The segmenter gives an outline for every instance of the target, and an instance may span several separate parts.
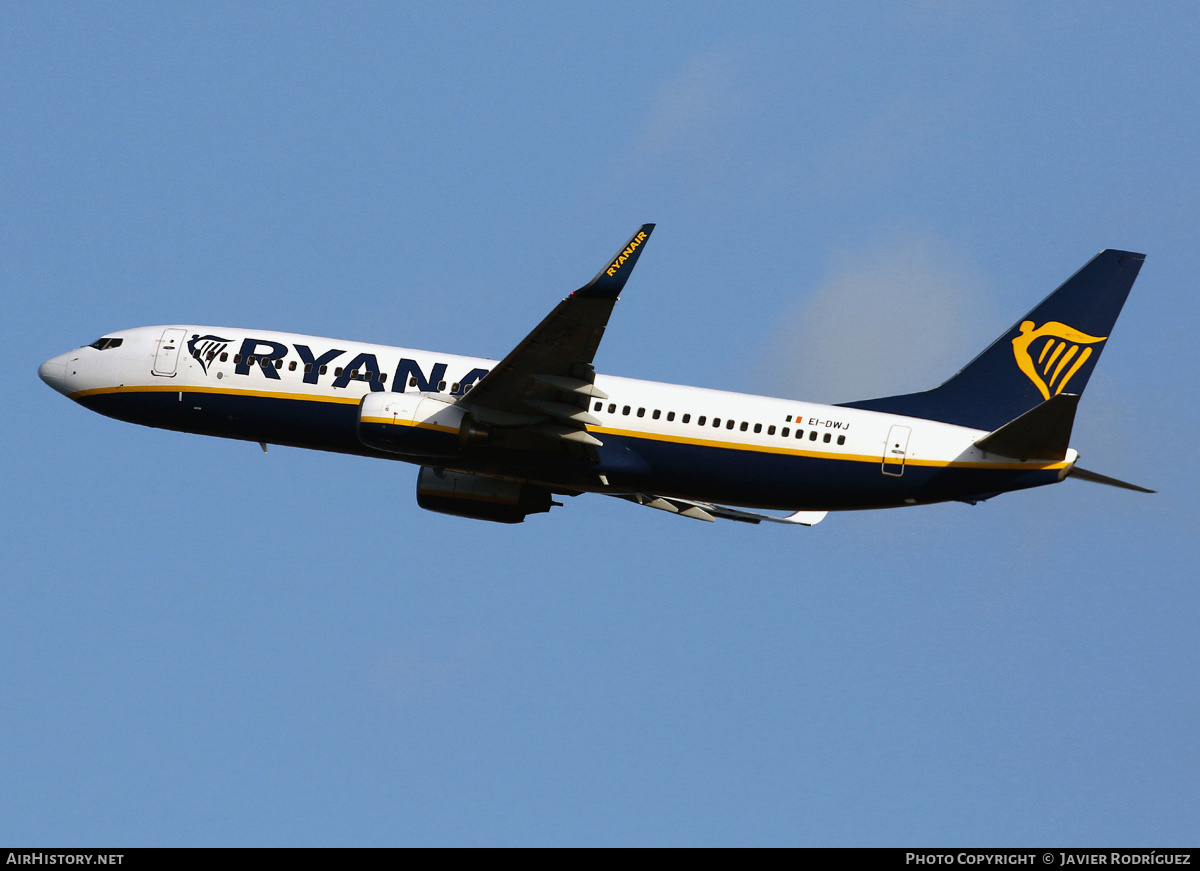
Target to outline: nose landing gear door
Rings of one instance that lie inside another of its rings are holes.
[[[884,447],[882,463],[882,474],[892,476],[902,476],[907,452],[907,445],[912,428],[906,426],[894,425],[890,429],[887,441]]]
[[[159,342],[152,371],[155,376],[172,377],[176,374],[180,350],[186,330],[179,328],[167,328],[164,332]]]

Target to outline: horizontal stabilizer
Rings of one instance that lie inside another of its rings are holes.
[[[1070,471],[1068,476],[1095,483],[1146,493],[1155,493],[1156,491],[1093,472],[1074,466]]]
[[[986,452],[1020,460],[1038,459],[1058,461],[1065,459],[1079,398],[1077,394],[1059,394],[1045,401],[975,442],[975,446]]]

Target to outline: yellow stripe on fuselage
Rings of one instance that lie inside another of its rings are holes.
[[[285,393],[274,391],[266,391],[196,386],[150,385],[121,386],[90,389],[76,392],[69,395],[70,399],[75,400],[96,395],[119,393],[165,393],[214,394],[255,397],[356,405],[361,402],[361,397],[353,396],[335,396],[301,393]]]

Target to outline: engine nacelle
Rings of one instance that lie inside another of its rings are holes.
[[[420,507],[432,511],[477,519],[508,523],[520,523],[531,513],[548,512],[553,504],[550,491],[530,484],[444,470],[440,471],[428,466],[422,466],[417,479],[417,502]]]
[[[457,455],[463,445],[462,431],[476,438],[477,427],[465,411],[453,403],[419,393],[400,393],[374,392],[366,395],[360,403],[358,437],[363,444],[377,450],[411,456],[448,457]]]

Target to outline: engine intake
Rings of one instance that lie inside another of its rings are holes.
[[[453,403],[418,393],[395,393],[378,392],[367,394],[359,405],[358,438],[364,445],[384,452],[423,457],[448,457],[457,455],[462,447],[480,442],[469,415]],[[466,422],[470,438],[463,438],[460,434]]]

